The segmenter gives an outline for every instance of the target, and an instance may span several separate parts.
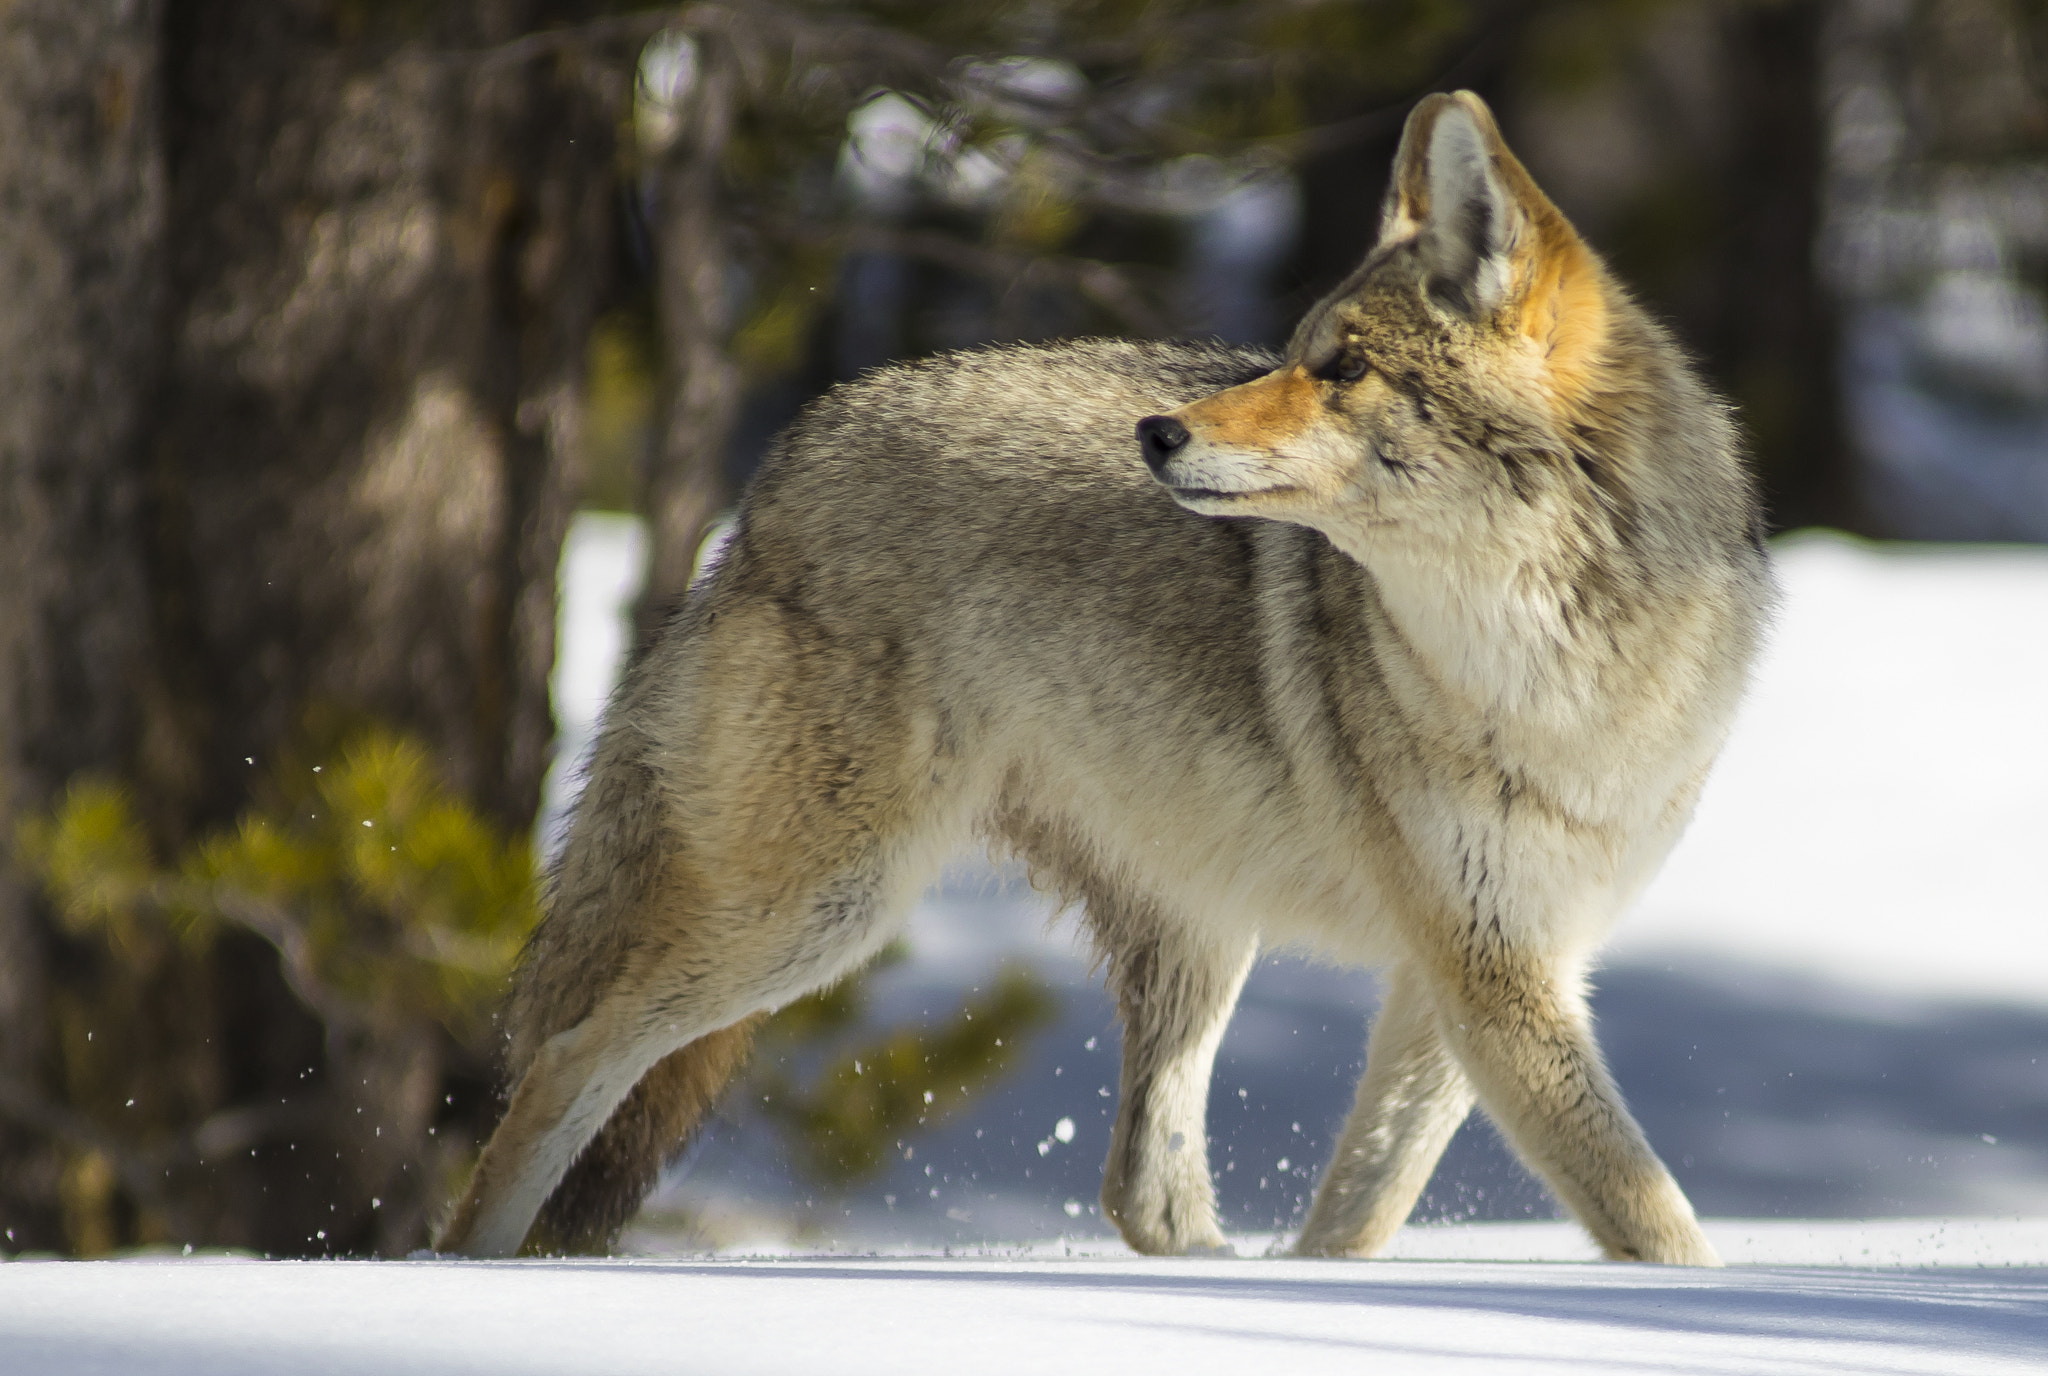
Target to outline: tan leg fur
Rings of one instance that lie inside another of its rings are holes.
[[[1407,1219],[1449,1141],[1470,1112],[1475,1092],[1438,1028],[1436,1002],[1424,974],[1405,962],[1391,970],[1385,1000],[1372,1029],[1365,1075],[1295,1249],[1303,1256],[1372,1256],[1382,1249]]]

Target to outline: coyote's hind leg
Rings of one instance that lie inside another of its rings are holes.
[[[891,931],[895,905],[885,902],[875,865],[856,864],[833,881],[775,899],[704,908],[685,881],[668,886],[667,900],[687,907],[666,924],[672,935],[637,949],[583,1020],[541,1043],[512,1097],[505,1117],[483,1153],[468,1190],[437,1243],[440,1250],[482,1257],[516,1255],[542,1206],[586,1146],[631,1091],[665,1056],[839,977],[870,957]]]
[[[1474,1089],[1439,1031],[1437,1009],[1424,973],[1403,962],[1389,971],[1386,995],[1371,1032],[1365,1072],[1358,1085],[1355,1101],[1295,1249],[1302,1255],[1369,1256],[1383,1249],[1406,1219],[1447,1144],[1473,1107]]]
[[[636,989],[612,993],[585,1020],[543,1042],[513,1095],[505,1117],[484,1150],[468,1188],[437,1241],[437,1250],[476,1257],[505,1257],[517,1254],[538,1211],[579,1153],[646,1072],[665,1055],[715,1027],[695,1026],[670,1033],[647,1026],[653,1007]]]
[[[669,1054],[644,1076],[574,1163],[543,1206],[527,1242],[545,1252],[569,1255],[607,1255],[657,1182],[663,1169],[695,1139],[729,1082],[747,1062],[757,1026],[765,1015],[757,1014]]]
[[[1123,1058],[1118,1111],[1101,1196],[1105,1212],[1134,1250],[1155,1255],[1228,1250],[1216,1216],[1215,1192],[1206,1152],[1206,1108],[1214,1058],[1256,951],[1255,941],[1212,944],[1144,902],[1112,905],[1091,898],[1089,920],[1107,960],[1123,1028]]]

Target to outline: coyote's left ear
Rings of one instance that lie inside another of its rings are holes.
[[[1605,333],[1607,310],[1604,274],[1596,259],[1506,146],[1488,107],[1476,94],[1461,92],[1428,96],[1410,113],[1396,157],[1383,214],[1381,244],[1412,237],[1424,261],[1429,294],[1441,306],[1476,322],[1509,310],[1514,323],[1544,346],[1554,369],[1582,366]]]

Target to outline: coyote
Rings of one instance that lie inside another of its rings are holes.
[[[445,1252],[501,1257],[534,1246],[604,1247],[740,1065],[759,1016],[853,971],[888,942],[940,864],[977,839],[1014,855],[1085,912],[1124,1026],[1120,1102],[1101,1195],[1105,1213],[1141,1253],[1223,1251],[1203,1125],[1211,1062],[1256,949],[1275,943],[1386,971],[1357,1098],[1296,1244],[1303,1255],[1369,1256],[1389,1242],[1476,1099],[1611,1258],[1716,1265],[1688,1202],[1628,1113],[1595,1044],[1583,991],[1591,953],[1682,831],[1735,710],[1773,597],[1758,508],[1730,415],[1530,179],[1477,96],[1428,97],[1407,119],[1376,243],[1357,272],[1308,313],[1281,356],[1212,344],[1094,341],[960,353],[882,369],[815,402],[779,441],[748,494],[725,560],[676,607],[616,694],[509,1009],[510,1106],[437,1244]]]

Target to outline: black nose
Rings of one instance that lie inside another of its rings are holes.
[[[1169,416],[1153,415],[1140,420],[1137,425],[1137,436],[1145,461],[1156,474],[1188,442],[1190,435],[1186,427]]]

